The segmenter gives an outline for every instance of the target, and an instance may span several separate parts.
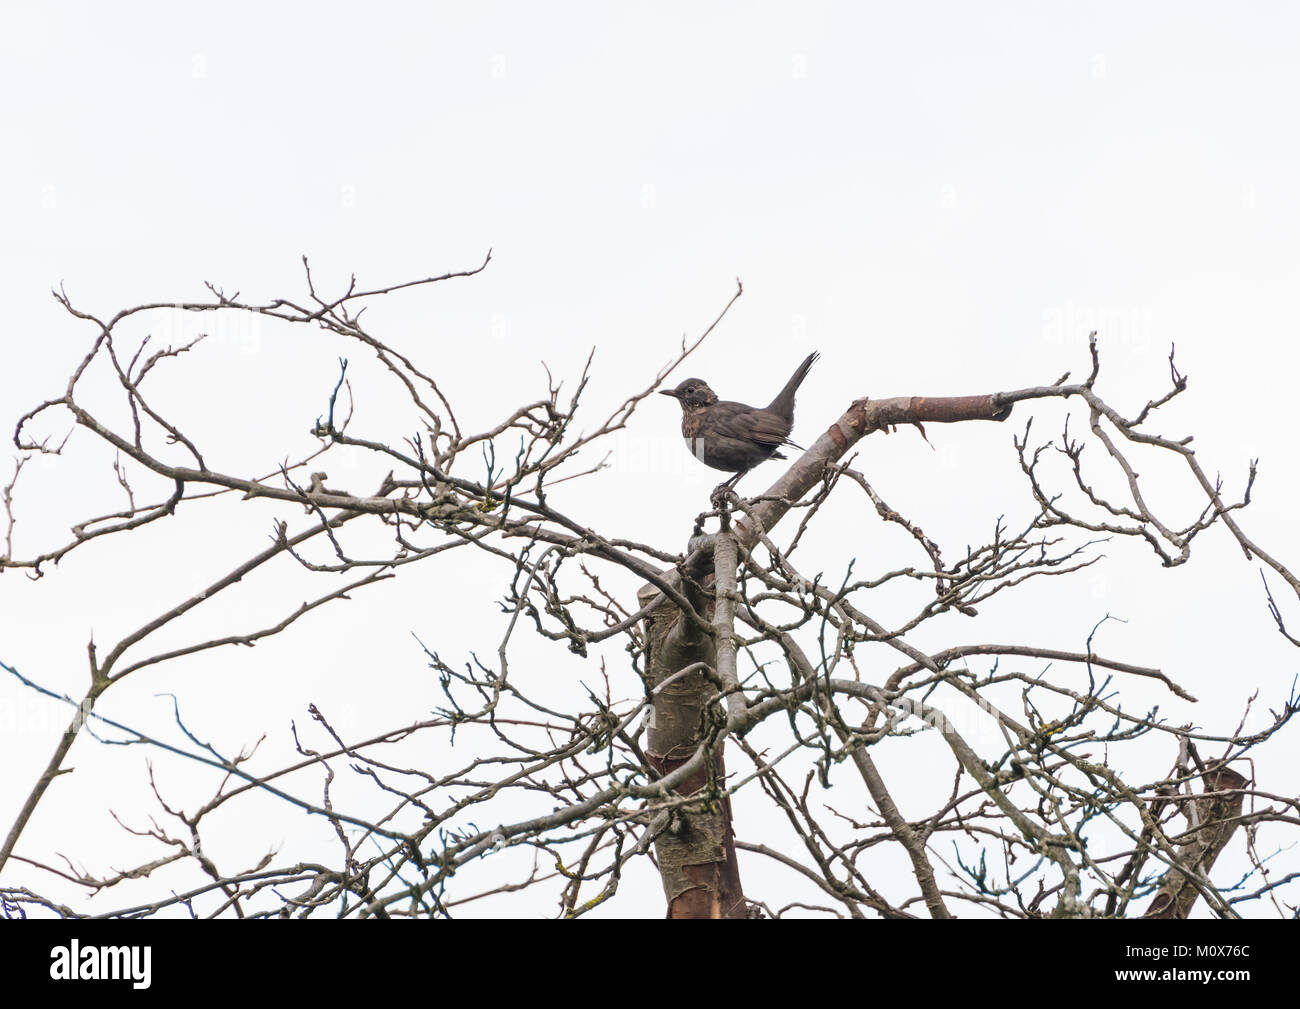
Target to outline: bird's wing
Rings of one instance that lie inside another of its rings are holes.
[[[709,419],[712,433],[719,436],[771,446],[775,448],[785,444],[792,427],[784,418],[765,410],[749,409],[735,414],[719,411],[713,412]]]

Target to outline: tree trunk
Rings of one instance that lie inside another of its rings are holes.
[[[669,918],[746,918],[748,913],[737,866],[730,798],[719,794],[725,789],[725,765],[720,743],[711,764],[678,787],[677,795],[700,795],[702,801],[678,807],[655,839],[655,850],[667,901]],[[687,619],[674,605],[664,602],[647,618],[647,685],[652,691],[670,677],[693,665],[704,664],[664,685],[655,696],[645,755],[658,774],[667,774],[687,761],[712,729],[726,722],[721,704],[708,702],[719,690],[710,672],[717,664],[714,637]],[[712,612],[711,600],[686,580],[683,590],[706,618]],[[643,606],[659,594],[656,587],[646,584],[638,594]]]
[[[1221,767],[1207,772],[1203,777],[1207,794],[1186,807],[1189,820],[1194,816],[1193,824],[1201,825],[1189,840],[1179,847],[1179,860],[1198,876],[1205,877],[1238,826],[1236,819],[1242,811],[1244,795],[1239,791],[1248,783],[1245,778],[1229,768]],[[1201,891],[1182,869],[1171,868],[1164,876],[1153,900],[1144,917],[1151,918],[1186,919]]]

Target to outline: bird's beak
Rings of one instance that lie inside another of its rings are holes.
[[[673,390],[659,390],[659,394],[667,396],[674,398],[677,398],[677,393]]]

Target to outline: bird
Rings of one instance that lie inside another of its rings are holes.
[[[820,355],[813,351],[799,366],[782,389],[768,406],[759,408],[736,402],[720,400],[706,382],[697,378],[687,378],[673,390],[660,390],[660,394],[677,399],[682,409],[682,435],[692,453],[708,467],[734,473],[733,477],[719,487],[732,487],[748,471],[766,460],[787,458],[777,449],[787,445],[800,448],[788,438],[792,429],[795,393]]]

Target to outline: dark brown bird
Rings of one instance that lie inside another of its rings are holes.
[[[661,390],[661,394],[678,399],[683,411],[682,434],[693,455],[708,466],[736,474],[722,486],[733,486],[746,471],[771,458],[784,459],[778,447],[789,445],[798,448],[788,437],[792,429],[795,392],[820,354],[813,352],[801,363],[784,387],[766,408],[756,408],[739,402],[721,401],[704,380],[689,377],[672,390]]]

